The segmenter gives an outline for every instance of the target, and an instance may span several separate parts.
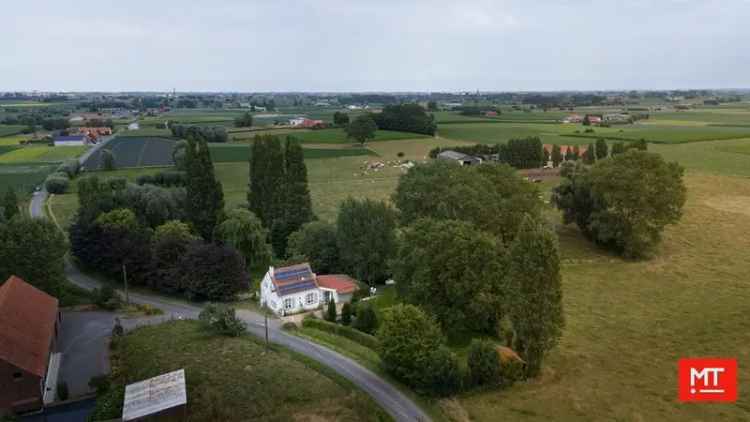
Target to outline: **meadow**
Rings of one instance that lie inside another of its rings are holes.
[[[391,418],[367,396],[330,370],[308,359],[276,346],[267,349],[260,341],[248,336],[233,338],[213,335],[202,329],[197,321],[174,321],[154,326],[141,327],[118,341],[113,353],[113,364],[118,381],[124,384],[139,381],[167,372],[184,368],[186,373],[188,402],[187,411],[191,420],[243,421],[248,420],[288,420],[387,421]]]
[[[0,192],[5,192],[8,188],[12,188],[19,192],[30,192],[42,183],[48,174],[52,173],[57,168],[57,164],[42,164],[27,163],[20,165],[8,165],[6,164],[0,165]]]
[[[25,126],[15,125],[0,125],[0,137],[15,135],[21,133],[22,130],[25,129]]]
[[[0,154],[0,164],[38,163],[48,163],[61,162],[67,159],[78,157],[89,147],[83,146],[58,147],[42,146],[25,146],[23,147],[15,147],[10,151]]]

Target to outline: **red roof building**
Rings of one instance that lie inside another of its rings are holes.
[[[340,295],[352,293],[358,289],[356,282],[349,276],[342,274],[338,274],[334,275],[321,275],[317,276],[317,279],[319,287],[336,291]]]
[[[568,145],[559,145],[562,156],[564,162],[568,150],[574,150],[576,146]],[[587,145],[578,145],[579,151],[579,158],[583,156],[586,151],[587,151],[588,147]],[[543,144],[543,148],[551,155],[554,145],[550,144]]]
[[[4,410],[19,412],[41,408],[44,394],[44,388],[50,355],[55,346],[59,329],[60,317],[57,299],[41,291],[16,276],[12,276],[0,286],[0,414]]]

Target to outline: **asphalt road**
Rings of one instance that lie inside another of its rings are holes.
[[[277,319],[269,319],[269,340],[275,343],[307,356],[327,366],[357,386],[372,397],[377,403],[397,421],[428,421],[432,420],[414,402],[389,383],[358,363],[334,351],[304,339],[290,335],[281,330],[280,323]],[[172,301],[154,295],[138,293],[129,293],[130,300],[135,303],[148,304],[162,309],[167,317],[196,319],[200,311],[200,306]],[[265,337],[264,318],[260,313],[240,309],[237,314],[247,325],[248,332],[261,338]],[[87,289],[99,287],[100,283],[80,272],[75,266],[68,262],[65,269],[67,278],[74,284]],[[30,212],[33,217],[44,218],[43,206],[47,195],[43,190],[34,195],[30,204]]]

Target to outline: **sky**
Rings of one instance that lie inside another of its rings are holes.
[[[436,91],[536,91],[715,88],[750,88],[750,0],[597,0],[510,0],[506,1],[380,0],[257,1],[253,0],[95,0],[5,1],[0,32],[0,91],[30,90],[51,91],[218,91],[246,92],[295,91],[313,92]]]

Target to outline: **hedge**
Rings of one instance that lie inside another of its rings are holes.
[[[374,350],[377,350],[379,346],[378,340],[373,336],[347,326],[340,325],[326,321],[312,318],[305,318],[302,323],[303,327],[316,329],[334,334],[339,335]]]

